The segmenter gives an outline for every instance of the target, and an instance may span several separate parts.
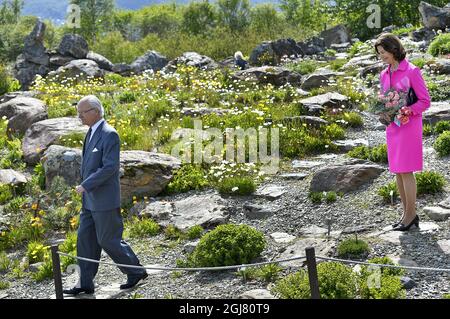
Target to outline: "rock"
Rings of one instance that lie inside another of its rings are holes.
[[[264,219],[269,217],[276,213],[279,210],[277,209],[266,206],[249,203],[248,202],[243,204],[243,210],[247,218],[252,219]]]
[[[289,243],[296,239],[296,237],[288,234],[287,233],[277,232],[276,232],[269,235],[271,236],[269,237],[273,238],[276,243]]]
[[[344,25],[338,25],[330,29],[323,31],[320,35],[320,37],[324,39],[325,47],[330,48],[332,44],[337,44],[348,43],[351,41],[351,37],[347,29]]]
[[[323,107],[336,108],[341,108],[341,106],[347,107],[349,104],[349,98],[336,92],[331,92],[329,93],[323,94],[300,100],[300,103],[304,105],[304,106],[311,105],[319,105]]]
[[[306,161],[296,160],[295,159],[292,163],[292,168],[310,169],[314,167],[321,166],[325,164],[325,162]]]
[[[433,70],[440,74],[446,74],[446,75],[450,74],[450,59],[437,59],[433,65],[432,66],[432,70]]]
[[[294,116],[292,117],[287,117],[283,118],[281,122],[289,127],[294,126],[300,126],[304,124],[317,128],[319,128],[328,124],[329,123],[325,120],[319,117],[311,116]]]
[[[113,70],[114,64],[106,58],[103,56],[99,54],[92,51],[89,51],[86,57],[86,59],[92,60],[92,61],[96,62],[99,67],[104,70],[111,71]]]
[[[259,66],[268,64],[273,65],[279,64],[284,56],[290,57],[292,56],[297,57],[304,54],[302,49],[291,37],[286,39],[281,39],[274,41],[265,41],[256,47],[250,54],[249,63],[253,65]]]
[[[279,86],[289,83],[293,85],[298,85],[301,80],[301,75],[296,72],[294,72],[282,67],[268,66],[263,66],[261,67],[253,67],[248,69],[235,72],[232,77],[236,80],[243,81],[255,82],[263,84],[269,83],[274,85]]]
[[[23,54],[21,54],[17,57],[14,69],[14,76],[19,82],[21,86],[21,90],[28,90],[34,81],[37,75],[45,76],[49,73],[50,69],[46,65],[42,65],[31,62],[26,60]]]
[[[450,8],[440,8],[436,6],[427,3],[422,0],[419,5],[419,11],[422,18],[422,22],[424,26],[430,29],[438,29],[445,30],[447,26],[450,26]]]
[[[305,249],[309,247],[315,247],[315,256],[327,256],[332,253],[335,244],[333,241],[329,241],[325,239],[319,238],[306,238],[297,240],[294,244],[286,248],[286,250],[280,255],[278,259],[287,259],[289,258],[306,256]],[[306,260],[301,258],[300,260],[296,260],[287,262],[283,262],[281,265],[289,267],[302,267]]]
[[[314,174],[310,186],[310,191],[315,192],[329,191],[344,192],[348,192],[356,190],[361,186],[372,181],[380,175],[384,170],[384,168],[378,165],[373,165],[357,164],[355,165],[341,165],[331,166],[321,169]]]
[[[437,244],[444,254],[449,255],[450,255],[450,239],[445,239],[447,240],[439,240],[438,239]]]
[[[206,228],[226,223],[228,219],[223,201],[219,196],[206,194],[207,195],[193,195],[185,199],[174,201],[164,205],[164,209],[169,212],[163,216],[156,210],[162,205],[159,205],[155,202],[148,205],[144,211],[146,216],[153,218],[159,224],[164,227],[172,225],[181,230],[186,230],[194,226],[199,225]]]
[[[64,117],[62,118],[58,118],[50,119],[34,123],[26,132],[22,144],[22,148],[25,162],[32,164],[37,164],[44,151],[51,145],[57,143],[61,137],[73,133],[77,133],[85,135],[87,133],[88,127],[82,125],[78,118]]]
[[[178,65],[183,65],[192,66],[200,69],[207,70],[211,70],[219,68],[219,65],[212,59],[206,56],[199,54],[195,52],[185,52],[179,57],[169,62],[162,70],[163,73],[172,72],[176,71]]]
[[[403,266],[414,267],[418,267],[418,264],[414,261],[408,256],[388,256],[394,263],[395,264]]]
[[[319,71],[307,76],[302,82],[301,89],[306,90],[310,90],[316,88],[327,86],[328,86],[330,78],[331,78],[337,75],[337,73],[332,71],[324,70],[320,71]]]
[[[448,198],[442,201],[438,204],[439,206],[444,208],[446,209],[450,209],[450,197],[448,197]]]
[[[139,215],[142,217],[150,218],[154,218],[156,220],[164,220],[169,219],[174,209],[174,207],[173,203],[165,201],[157,201],[147,205],[140,211]]]
[[[47,106],[40,100],[29,97],[16,97],[5,103],[0,104],[0,119],[4,116],[8,119],[7,132],[8,136],[18,133],[23,135],[29,127],[34,123],[47,119],[48,116],[47,111]]]
[[[257,196],[267,198],[265,199],[273,200],[277,199],[283,195],[286,191],[284,187],[280,186],[272,185],[267,185],[261,187],[256,190],[255,195]]]
[[[360,138],[362,139],[348,140],[337,140],[332,142],[332,144],[336,146],[339,152],[343,152],[346,153],[351,150],[357,147],[362,146],[369,146],[369,144],[368,140],[364,139]]]
[[[41,268],[44,264],[44,262],[39,262],[35,263],[29,265],[29,270],[34,273],[38,272],[40,267]]]
[[[247,291],[239,295],[238,299],[276,299],[268,290],[264,289],[255,289],[253,290]]]
[[[366,232],[374,227],[374,225],[359,225],[357,226],[353,226],[347,227],[342,230],[342,234],[350,234]]]
[[[443,221],[447,220],[450,216],[450,209],[448,209],[440,207],[424,207],[423,211],[427,214],[430,219],[434,221]]]
[[[74,57],[78,59],[85,59],[89,51],[88,44],[84,38],[78,35],[74,34],[67,34],[63,36],[63,37],[58,48],[58,52],[62,55],[65,56],[69,55]]]
[[[414,280],[409,277],[403,276],[401,276],[400,279],[402,285],[404,289],[409,290],[417,286],[417,284]]]
[[[281,174],[280,177],[285,179],[292,180],[301,180],[308,176],[308,174],[300,173],[287,173],[285,174]]]
[[[155,72],[160,70],[164,68],[168,63],[168,61],[166,57],[155,51],[152,50],[147,52],[142,56],[138,58],[133,62],[132,62],[130,66],[132,70],[135,74],[141,74],[147,70],[151,70]]]
[[[95,78],[104,78],[104,70],[100,69],[96,62],[86,59],[80,59],[78,60],[74,60],[63,66],[59,68],[55,71],[50,72],[48,76],[50,77],[63,78],[70,78],[74,79],[76,78],[80,79]]]
[[[330,48],[334,50],[339,53],[346,53],[351,46],[351,43],[349,42],[346,42],[342,43],[335,43],[331,44]]]
[[[81,181],[81,173],[80,171],[82,159],[82,150],[70,148],[57,145],[51,145],[44,153],[44,155],[41,159],[45,173],[46,190],[50,187],[54,178],[57,176],[63,177],[67,186],[77,186]]]
[[[306,55],[317,55],[323,53],[326,49],[326,47],[324,39],[319,37],[313,36],[315,37],[310,38],[307,42],[299,42],[297,43],[298,45],[301,49],[305,56]]]
[[[299,230],[299,235],[303,237],[312,237],[314,238],[326,236],[328,232],[329,231],[325,228],[320,227],[315,225],[311,225],[311,226],[304,227]]]
[[[40,65],[48,66],[49,62],[49,56],[46,51],[46,49],[43,44],[46,26],[44,23],[38,20],[35,26],[30,34],[25,37],[25,41],[23,53],[24,58],[29,62],[31,62]]]
[[[349,60],[342,68],[342,69],[346,70],[346,69],[363,67],[371,66],[380,62],[376,60],[376,55],[374,54],[366,54],[368,55],[357,56]]]
[[[117,73],[124,76],[128,76],[131,75],[132,69],[130,65],[123,63],[113,64],[112,71],[115,73]]]
[[[7,102],[18,97],[24,97],[35,98],[38,94],[38,92],[34,91],[17,91],[15,92],[9,92],[1,96],[0,97],[0,104],[6,103]]]
[[[375,75],[377,75],[381,73],[381,71],[383,71],[385,67],[385,65],[383,62],[379,62],[365,67],[360,71],[360,75],[361,77],[365,77],[370,74]]]
[[[418,42],[422,41],[431,42],[437,35],[437,34],[433,29],[429,29],[429,28],[424,27],[420,29],[413,31],[411,36],[412,40]]]
[[[431,102],[430,108],[426,110],[423,114],[423,123],[433,125],[440,121],[449,120],[450,120],[450,103],[448,102]]]
[[[390,25],[386,27],[385,26],[382,30],[382,33],[392,33],[396,27],[395,25]]]
[[[198,244],[200,240],[197,240],[193,242],[190,242],[184,245],[183,248],[184,252],[188,254],[190,254],[194,251]]]
[[[127,203],[131,202],[133,196],[155,196],[162,192],[173,177],[173,171],[179,168],[181,164],[180,160],[169,155],[142,151],[123,151],[120,156],[121,170],[121,203]]]
[[[50,56],[50,64],[58,67],[61,66],[63,66],[72,61],[76,59],[75,58],[70,56],[64,56],[57,54]]]
[[[432,233],[437,231],[441,228],[437,224],[429,222],[420,222],[418,229],[413,226],[408,232],[393,231],[391,226],[387,226],[380,231],[373,232],[367,235],[368,238],[378,238],[384,241],[392,243],[396,245],[400,245],[408,243],[412,243],[418,238],[418,234],[427,233]]]
[[[3,184],[7,184],[16,186],[27,183],[27,179],[23,174],[12,169],[0,169],[0,185]]]

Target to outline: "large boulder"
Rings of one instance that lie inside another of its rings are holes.
[[[168,155],[142,151],[123,151],[121,154],[121,198],[123,203],[127,203],[131,202],[133,196],[155,196],[162,192],[170,181],[173,175],[173,171],[179,168],[181,164],[180,160],[174,157]]]
[[[331,191],[340,192],[348,192],[358,190],[363,185],[370,182],[378,177],[384,170],[384,168],[378,165],[366,164],[356,164],[352,165],[341,165],[331,166],[318,170],[314,175],[311,181],[310,187],[310,191],[315,192]]]
[[[16,97],[4,103],[0,104],[0,118],[4,116],[8,119],[7,134],[10,136],[17,133],[24,134],[29,127],[34,123],[47,119],[48,115],[46,105],[40,100],[29,97]]]
[[[260,67],[254,67],[244,70],[235,72],[232,77],[237,80],[242,81],[257,82],[263,84],[269,83],[274,85],[279,86],[289,83],[293,85],[299,85],[301,81],[301,76],[299,73],[291,71],[287,69],[282,67],[270,66],[264,66]]]
[[[284,56],[290,57],[292,56],[297,57],[305,54],[302,49],[293,39],[287,38],[289,39],[281,39],[274,41],[266,41],[257,46],[250,54],[249,63],[252,65],[261,65],[268,64],[275,65],[279,64]]]
[[[219,64],[209,57],[199,54],[195,52],[185,52],[179,57],[169,62],[162,70],[164,73],[177,71],[176,70],[179,65],[183,65],[192,66],[204,70],[211,70],[219,68]]]
[[[351,37],[349,32],[345,26],[343,25],[338,25],[330,29],[323,31],[320,35],[320,37],[324,39],[325,47],[330,48],[332,44],[336,44],[349,43],[351,42]]]
[[[346,107],[350,105],[349,98],[343,95],[336,92],[329,92],[329,93],[318,95],[308,98],[300,100],[300,103],[306,107],[311,105],[316,106],[321,106],[327,108],[341,108],[342,106]]]
[[[61,66],[63,66],[70,62],[74,60],[76,60],[77,59],[71,56],[63,56],[57,53],[52,53],[50,56],[50,66],[52,69],[56,69]]]
[[[63,177],[67,185],[74,186],[79,184],[81,180],[81,175],[80,170],[82,159],[82,150],[70,148],[57,145],[51,145],[44,153],[44,155],[41,159],[45,173],[46,188],[48,189],[51,185],[54,178],[57,176]]]
[[[450,6],[445,6],[447,7],[442,8],[435,6],[423,1],[421,1],[419,5],[419,11],[422,17],[422,22],[424,26],[430,29],[438,29],[445,30],[447,26],[450,26]]]
[[[46,49],[43,44],[46,26],[44,23],[39,20],[36,24],[31,33],[25,37],[25,41],[23,53],[25,59],[30,62],[41,65],[47,66],[49,63],[49,56],[46,51]]]
[[[74,79],[76,78],[80,79],[95,78],[104,78],[104,70],[100,69],[97,63],[91,60],[85,59],[80,59],[78,60],[74,60],[52,72],[49,73],[48,77],[61,78],[70,78]]]
[[[140,74],[147,70],[158,71],[164,68],[168,63],[168,61],[166,57],[162,55],[155,51],[151,50],[146,53],[142,56],[138,58],[133,62],[132,62],[130,66],[132,70],[135,74]]]
[[[26,176],[21,173],[11,169],[0,169],[0,185],[5,184],[16,186],[22,185],[27,183],[27,179]]]
[[[0,104],[6,103],[7,102],[15,98],[20,97],[28,97],[33,98],[39,95],[37,91],[16,91],[14,92],[9,92],[1,96],[0,97]]]
[[[50,145],[58,143],[60,138],[72,133],[86,134],[88,130],[88,126],[83,126],[80,120],[74,117],[64,117],[62,118],[58,118],[50,119],[34,123],[26,132],[22,144],[22,148],[25,161],[30,164],[37,164],[44,152]]]
[[[305,42],[299,42],[297,43],[300,48],[305,55],[315,55],[323,53],[326,49],[325,42],[323,38],[318,37],[314,36],[307,41]]]
[[[422,29],[416,30],[412,32],[411,37],[414,41],[418,42],[423,41],[429,42],[433,40],[437,35],[436,31],[435,30],[424,27]]]
[[[308,90],[307,91],[312,89],[321,87],[328,86],[329,82],[331,78],[337,75],[337,73],[330,70],[324,69],[323,70],[319,70],[310,75],[306,76],[302,82],[301,89],[306,90]]]
[[[423,123],[433,125],[440,121],[446,121],[450,120],[450,103],[448,102],[431,102],[431,104],[430,108],[426,110],[423,114]]]
[[[25,91],[28,90],[33,83],[36,78],[36,75],[44,76],[48,74],[50,70],[48,66],[38,64],[30,62],[26,60],[23,54],[21,54],[17,57],[14,69],[14,76],[19,82],[21,86],[21,90]]]
[[[191,195],[188,198],[169,202],[152,202],[143,209],[140,214],[142,216],[150,217],[164,227],[172,225],[181,230],[186,230],[194,226],[199,225],[206,228],[226,223],[229,217],[226,212],[226,208],[223,201],[220,196],[213,194]]]
[[[78,35],[74,34],[67,34],[63,36],[63,37],[58,48],[59,53],[64,56],[72,56],[78,59],[85,59],[89,51],[88,44],[84,38]]]
[[[109,71],[112,71],[114,64],[106,58],[103,56],[99,54],[92,51],[89,51],[86,57],[86,59],[91,60],[97,63],[97,64],[101,69]]]

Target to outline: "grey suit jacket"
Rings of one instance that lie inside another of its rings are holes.
[[[81,169],[82,182],[81,185],[85,190],[82,197],[82,202],[83,208],[93,211],[99,211],[112,210],[120,207],[120,179],[119,175],[120,163],[120,141],[119,136],[115,129],[103,121],[96,130],[88,146],[89,137],[86,135],[83,147],[83,155]]]

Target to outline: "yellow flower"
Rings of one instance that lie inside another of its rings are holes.
[[[37,210],[38,206],[37,203],[35,203],[32,205],[32,209],[34,210]]]
[[[41,216],[44,216],[45,215],[45,211],[41,210],[37,213]]]

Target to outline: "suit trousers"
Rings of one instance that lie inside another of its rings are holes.
[[[123,229],[123,223],[119,208],[113,210],[103,211],[91,211],[82,207],[82,212],[80,216],[80,222],[78,230],[77,247],[77,256],[96,260],[100,260],[102,248],[108,254],[115,263],[119,264],[136,265],[140,265],[139,260],[129,245],[122,239]],[[81,288],[88,289],[94,289],[93,279],[97,273],[99,264],[91,262],[79,260],[78,264],[80,268],[80,282]],[[142,269],[119,267],[119,269],[131,279],[134,277],[140,276],[146,271]]]

